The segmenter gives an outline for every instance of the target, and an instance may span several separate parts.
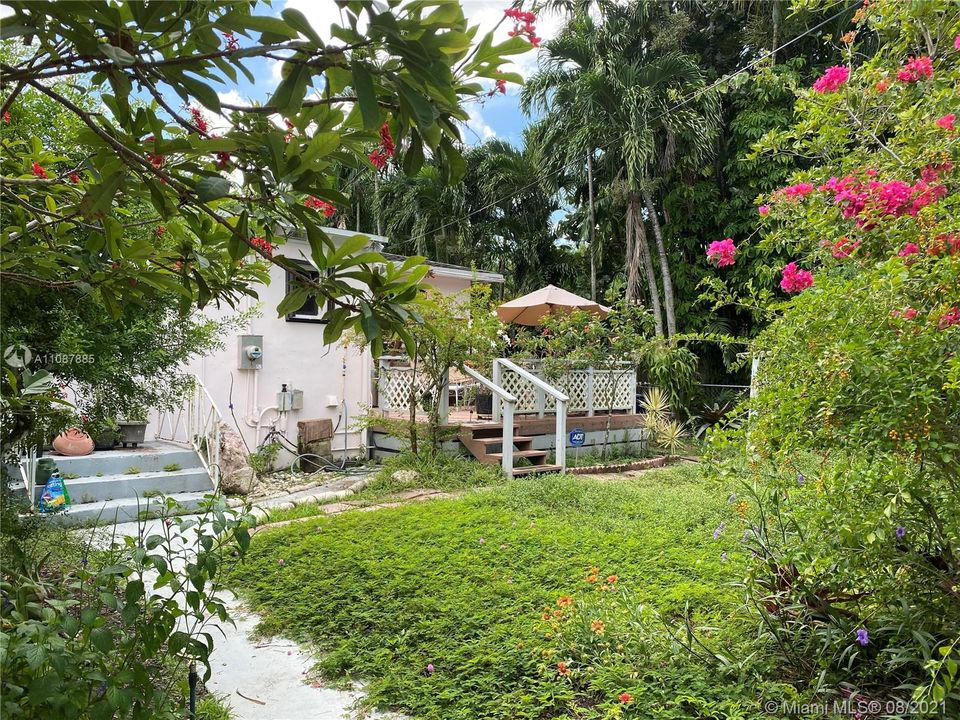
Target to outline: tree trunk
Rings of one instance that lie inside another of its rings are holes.
[[[416,351],[413,357],[411,382],[409,396],[409,436],[412,454],[417,454],[418,450],[416,415],[416,410],[419,399],[417,389],[416,377],[418,362],[418,354]]]
[[[596,302],[597,296],[597,289],[595,247],[595,220],[593,190],[592,157],[592,150],[587,157],[588,179],[589,219],[590,264],[591,301]]]
[[[630,193],[628,198],[627,217],[627,230],[628,240],[627,244],[628,256],[628,276],[627,299],[632,301],[636,296],[636,288],[639,283],[639,266],[643,267],[650,293],[651,307],[654,317],[656,333],[658,337],[664,337],[663,319],[659,291],[649,249],[644,222],[640,214],[640,196],[636,193]]]
[[[675,305],[672,279],[661,227],[653,201],[648,191],[644,190],[643,195],[650,217],[658,250],[666,314],[667,330],[667,336],[670,337],[676,334]]]

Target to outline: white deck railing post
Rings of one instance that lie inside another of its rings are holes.
[[[503,404],[502,431],[502,468],[507,477],[513,477],[513,455],[514,433],[514,409],[516,402],[515,400],[504,400]]]
[[[555,463],[560,466],[562,473],[566,468],[566,443],[567,439],[566,430],[566,419],[567,401],[557,398],[556,401],[556,435],[555,458]]]
[[[593,367],[589,367],[587,371],[586,403],[587,407],[587,413],[589,417],[593,417],[595,414],[595,371]]]
[[[502,369],[498,359],[494,359],[492,371],[492,383],[502,389]],[[495,392],[492,402],[492,418],[493,422],[499,422],[501,418],[501,400]]]

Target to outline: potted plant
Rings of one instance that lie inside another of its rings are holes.
[[[129,414],[126,418],[117,422],[117,424],[120,436],[119,440],[124,447],[130,445],[135,448],[140,444],[144,442],[147,424],[146,414],[145,411],[139,410]]]
[[[114,448],[120,438],[119,425],[115,420],[110,419],[104,421],[90,433],[94,440],[95,444],[95,451],[110,450]]]

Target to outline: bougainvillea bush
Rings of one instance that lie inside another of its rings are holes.
[[[758,394],[750,403],[750,422],[739,432],[717,437],[721,473],[740,482],[748,509],[743,541],[756,552],[751,579],[752,600],[764,626],[799,675],[822,691],[871,699],[911,698],[940,704],[928,712],[955,717],[960,705],[960,366],[960,127],[955,124],[960,76],[960,7],[953,2],[905,3],[877,0],[859,9],[844,40],[843,60],[812,87],[799,93],[795,127],[766,137],[759,151],[795,154],[811,164],[783,189],[758,199],[762,240],[737,247],[736,263],[755,261],[769,288],[749,301],[763,304],[773,321],[754,343],[759,360]],[[765,266],[758,258],[789,255],[789,265]]]

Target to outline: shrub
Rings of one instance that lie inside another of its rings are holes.
[[[919,4],[878,0],[856,12],[860,35],[880,38],[879,52],[846,75],[842,89],[803,90],[797,102],[798,123],[793,129],[766,137],[762,148],[778,153],[789,147],[821,164],[795,176],[791,185],[765,199],[770,209],[760,251],[786,251],[797,259],[786,267],[758,268],[771,285],[749,301],[774,319],[753,345],[760,358],[758,392],[743,431],[714,437],[717,450],[726,450],[720,474],[738,483],[747,538],[757,557],[748,582],[761,624],[796,672],[823,691],[841,687],[871,697],[947,701],[941,712],[954,715],[960,705],[957,670],[960,660],[958,582],[960,575],[960,322],[960,238],[957,234],[958,147],[942,120],[955,105],[960,73],[960,52],[952,40],[960,31],[960,7],[943,1]]]

